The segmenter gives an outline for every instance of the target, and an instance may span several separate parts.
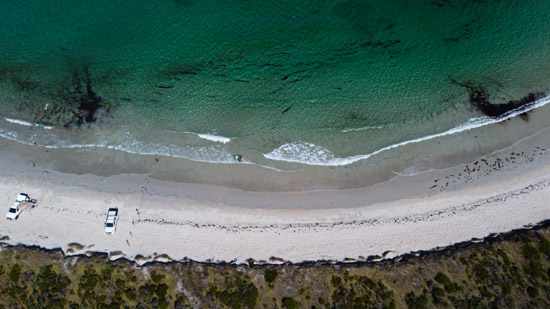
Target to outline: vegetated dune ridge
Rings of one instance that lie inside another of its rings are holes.
[[[123,259],[109,261],[106,254],[65,256],[59,249],[47,250],[22,246],[4,247],[0,254],[0,305],[24,304],[30,307],[35,303],[43,306],[58,305],[76,307],[83,304],[96,307],[140,306],[146,308],[198,308],[227,306],[233,308],[277,307],[290,308],[318,308],[373,307],[377,308],[480,307],[514,308],[521,307],[549,307],[549,290],[547,269],[550,265],[549,221],[530,230],[524,229],[487,238],[481,243],[462,243],[437,252],[426,252],[418,256],[411,255],[401,259],[371,263],[348,263],[328,264],[314,263],[256,266],[188,262],[149,263],[138,268],[134,262]]]

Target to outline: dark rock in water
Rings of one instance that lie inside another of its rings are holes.
[[[80,100],[80,109],[85,112],[85,116],[79,118],[78,123],[79,125],[84,122],[93,122],[97,119],[94,116],[95,113],[101,106],[102,99],[93,91],[92,87],[92,83],[88,68],[84,66],[84,70],[86,77],[86,93],[82,93]]]
[[[88,67],[85,66],[81,69],[74,70],[72,81],[69,86],[66,86],[58,90],[57,97],[62,102],[54,103],[54,107],[37,120],[42,123],[46,124],[63,125],[67,127],[75,124],[79,126],[88,123],[92,123],[96,121],[96,115],[98,115],[98,111],[108,112],[108,106],[104,106],[102,98],[96,94],[93,88],[92,79]]]
[[[507,113],[520,107],[532,105],[537,100],[544,96],[544,93],[530,93],[524,97],[518,100],[512,100],[506,103],[493,104],[489,102],[489,94],[485,87],[481,85],[476,85],[469,83],[462,83],[455,80],[451,79],[452,82],[463,87],[468,91],[470,104],[475,108],[487,116],[495,118],[501,117]],[[528,114],[523,112],[520,116],[524,121],[528,120]]]

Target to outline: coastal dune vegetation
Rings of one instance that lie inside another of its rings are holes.
[[[25,246],[5,247],[0,254],[0,308],[270,308],[525,308],[550,307],[550,226],[544,228],[514,232],[486,239],[480,243],[464,243],[442,251],[428,252],[417,256],[413,255],[376,263],[329,264],[313,263],[256,266],[252,265],[212,264],[190,262],[151,263],[140,266],[128,260],[109,261],[106,254],[87,256],[64,256],[60,250],[46,250]]]

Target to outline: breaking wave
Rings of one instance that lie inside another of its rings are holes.
[[[33,123],[28,122],[16,119],[7,118],[3,118],[8,122],[24,126],[30,127],[34,126],[46,129],[53,129],[53,127],[49,126],[45,126],[38,123],[33,124]]]
[[[226,137],[219,136],[210,134],[197,134],[198,137],[208,140],[216,142],[225,144],[231,141],[231,139]]]
[[[309,165],[334,166],[341,166],[351,164],[358,161],[367,159],[372,156],[385,151],[413,143],[417,143],[435,138],[458,133],[488,125],[504,121],[533,109],[538,108],[550,103],[550,95],[538,100],[532,104],[528,104],[508,112],[497,118],[485,116],[477,118],[473,118],[462,124],[446,131],[390,145],[368,154],[352,156],[343,158],[337,157],[330,151],[321,147],[308,142],[300,141],[293,143],[287,143],[282,145],[278,148],[264,155],[264,157],[271,160],[291,162],[299,163]]]
[[[179,134],[191,134],[198,137],[195,141],[189,144],[183,140],[176,138],[168,138],[163,141],[155,140],[146,141],[136,137],[127,132],[119,131],[102,139],[91,134],[73,134],[65,128],[50,127],[11,118],[3,118],[4,124],[0,129],[0,137],[30,145],[35,141],[40,146],[48,148],[89,148],[94,147],[112,149],[135,154],[168,156],[202,162],[234,164],[238,162],[233,154],[225,147],[232,139],[212,134],[201,134],[189,132],[171,132]],[[303,140],[284,144],[268,153],[261,153],[267,160],[290,162],[318,166],[344,166],[363,160],[387,150],[444,136],[458,133],[495,123],[501,122],[533,109],[538,108],[550,103],[550,95],[532,103],[511,111],[498,118],[494,118],[486,116],[471,119],[460,125],[443,132],[408,140],[381,148],[371,153],[345,157],[339,157],[328,149]],[[243,160],[243,163],[256,164],[268,168],[275,168],[262,163]],[[206,141],[214,142],[209,145]],[[27,127],[22,130],[20,126]],[[378,127],[371,127],[375,129],[381,129]]]

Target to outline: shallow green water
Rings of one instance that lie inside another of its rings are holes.
[[[56,132],[40,138],[54,146],[85,144],[107,145],[135,152],[156,152],[209,161],[229,161],[232,153],[246,153],[248,158],[258,157],[286,144],[316,145],[296,149],[303,152],[302,162],[321,152],[346,157],[369,153],[389,145],[450,129],[480,115],[467,107],[467,91],[450,80],[478,83],[488,88],[495,103],[525,96],[529,92],[546,90],[550,83],[550,1],[463,1],[441,0],[411,1],[158,1],[4,1],[0,3],[0,69],[3,98],[0,102],[0,115],[33,122],[44,118],[43,105],[50,102],[50,114],[54,107],[79,105],[65,95],[76,88],[74,76],[84,76],[87,67],[93,89],[111,109],[107,117],[99,116],[93,137]],[[222,145],[187,133],[209,133],[231,138],[231,142]],[[46,120],[57,126],[64,125],[67,117]],[[333,159],[322,155],[313,162],[322,163]],[[59,113],[71,113],[69,108]]]

